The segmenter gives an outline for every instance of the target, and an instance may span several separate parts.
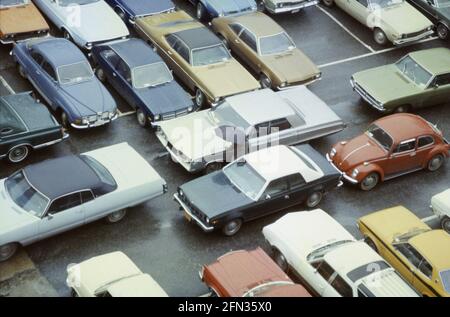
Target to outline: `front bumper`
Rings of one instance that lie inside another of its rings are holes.
[[[174,196],[174,200],[178,202],[178,204],[182,207],[184,211],[190,218],[191,219],[195,221],[197,225],[201,227],[205,232],[210,232],[214,230],[215,228],[211,226],[206,225],[191,212],[189,208],[182,200],[179,196],[178,193],[175,193]]]
[[[0,43],[5,45],[19,43],[27,40],[39,38],[43,38],[50,37],[50,33],[47,31],[44,31],[40,32],[33,32],[29,33],[29,32],[21,34],[16,35],[12,37],[6,37],[0,38]]]
[[[317,76],[315,76],[311,78],[301,82],[288,83],[286,86],[277,86],[276,89],[280,91],[287,90],[293,88],[297,86],[304,85],[309,85],[313,83],[322,79],[322,75],[321,73]]]
[[[340,170],[334,163],[328,153],[326,154],[326,158],[331,165],[340,173],[341,173],[342,177],[347,181],[352,184],[358,184],[359,182],[355,179],[349,176]]]
[[[282,7],[276,7],[275,9],[268,6],[265,6],[268,12],[272,14],[277,14],[289,12],[295,13],[305,8],[316,5],[320,2],[318,1],[302,1],[304,2],[290,4]]]
[[[74,123],[71,123],[71,126],[76,129],[86,129],[98,127],[105,125],[110,123],[118,118],[118,113],[116,113],[112,118],[108,119],[106,119],[98,120],[92,123],[88,123],[87,125],[78,125]]]
[[[362,99],[366,101],[370,106],[379,111],[384,113],[388,110],[385,108],[376,101],[376,99],[371,96],[363,89],[352,79],[350,82],[353,89],[355,91],[360,95]]]
[[[398,39],[393,41],[393,44],[396,45],[400,45],[418,41],[432,36],[435,33],[433,32],[435,31],[431,30],[420,34],[413,37],[402,39]]]

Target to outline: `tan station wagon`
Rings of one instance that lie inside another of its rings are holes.
[[[155,47],[157,51],[182,82],[190,89],[195,92],[195,100],[198,107],[202,106],[207,102],[215,105],[224,98],[241,93],[259,89],[260,85],[247,70],[232,57],[227,48],[217,36],[202,24],[196,21],[184,11],[176,11],[176,12],[137,19],[135,25],[138,32],[142,37]]]
[[[233,52],[236,55],[250,68],[259,79],[261,84],[265,88],[282,89],[290,86],[302,84],[307,84],[317,80],[321,77],[321,73],[318,68],[303,52],[298,49],[293,41],[281,26],[265,14],[259,12],[251,14],[217,18],[212,21],[212,27],[217,34],[226,41]]]

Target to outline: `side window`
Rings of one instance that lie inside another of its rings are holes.
[[[126,81],[131,82],[131,73],[129,68],[127,64],[122,60],[120,60],[117,65],[116,69],[117,73],[123,77]]]
[[[435,81],[435,85],[441,86],[445,86],[450,84],[450,72],[449,74],[445,74],[437,76],[436,80]]]
[[[411,151],[415,149],[416,141],[417,140],[411,140],[409,141],[400,143],[397,148],[394,152],[395,153],[400,154],[406,152]]]
[[[286,177],[285,177],[273,181],[269,184],[265,192],[265,195],[269,195],[272,197],[283,193],[287,191],[288,189],[288,182]]]
[[[331,285],[341,296],[346,297],[353,297],[353,291],[352,289],[342,277],[338,275],[336,275],[334,279],[331,283]]]
[[[43,56],[36,52],[31,52],[31,56],[38,65],[41,65],[44,59]]]
[[[166,36],[166,40],[171,47],[174,48],[177,43],[178,43],[178,39],[173,35],[170,34]]]
[[[419,268],[419,266],[423,259],[421,255],[410,245],[406,243],[405,243],[394,246],[395,247],[399,253],[400,252],[414,267]]]
[[[105,60],[106,60],[115,68],[120,60],[119,56],[112,50],[103,50],[101,53],[101,54]]]
[[[175,50],[186,62],[190,63],[190,53],[189,49],[184,43],[180,42],[179,43],[175,49]]]
[[[418,268],[422,273],[430,279],[432,278],[432,272],[433,270],[431,265],[424,259],[423,259]]]
[[[270,122],[264,122],[266,123],[262,123],[255,126],[256,134],[257,132],[257,137],[265,136],[270,134],[269,132],[270,126]]]
[[[57,81],[56,73],[55,72],[53,68],[48,62],[44,61],[42,65],[43,70],[55,81]]]
[[[274,133],[278,132],[292,128],[291,124],[289,122],[286,118],[282,118],[282,119],[275,120],[270,122],[270,133]]]
[[[302,175],[298,173],[296,174],[295,174],[288,176],[288,179],[289,185],[291,189],[296,188],[297,188],[306,184],[306,182]]]
[[[246,44],[254,51],[257,52],[257,44],[255,36],[252,33],[246,29],[244,29],[240,36],[240,39]]]
[[[418,140],[418,148],[421,148],[434,144],[434,138],[431,136],[423,136],[425,137],[420,137]]]
[[[317,269],[317,273],[318,273],[327,281],[329,281],[331,277],[335,272],[334,270],[327,262],[323,261],[318,267]]]
[[[81,192],[81,203],[83,204],[88,202],[94,199],[94,197],[91,191],[85,191]]]
[[[239,35],[242,29],[242,26],[238,24],[230,24],[229,26],[236,35]]]
[[[369,4],[368,5],[368,0],[357,0],[360,4],[367,8]]]
[[[57,199],[52,203],[48,211],[48,212],[53,214],[64,211],[68,209],[73,208],[81,204],[81,200],[80,193],[74,193]]]

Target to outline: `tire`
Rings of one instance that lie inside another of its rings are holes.
[[[374,39],[376,43],[382,46],[383,46],[387,45],[388,41],[388,39],[386,35],[383,30],[379,28],[375,28],[374,31]]]
[[[259,80],[260,84],[263,89],[267,88],[271,88],[272,87],[272,83],[269,77],[262,73]]]
[[[125,21],[126,17],[124,12],[120,7],[116,7],[114,10],[119,17],[124,21]]]
[[[105,218],[105,221],[110,224],[112,224],[120,222],[125,217],[127,212],[126,209],[122,209],[122,210],[117,211],[110,214]]]
[[[427,165],[427,167],[428,171],[432,172],[436,171],[440,168],[441,168],[444,163],[445,159],[443,155],[442,154],[438,154],[436,155],[430,159]]]
[[[148,118],[144,112],[141,108],[138,108],[136,112],[136,118],[139,125],[144,128],[148,126],[149,122]]]
[[[25,145],[20,145],[13,148],[8,152],[8,156],[7,157],[9,162],[13,163],[17,163],[21,162],[27,158],[30,152],[29,147]]]
[[[306,206],[309,208],[314,208],[318,206],[322,200],[323,196],[323,192],[319,191],[318,191],[311,193],[308,197],[306,201]]]
[[[205,169],[205,174],[207,175],[222,169],[222,164],[218,162],[215,162],[208,164]]]
[[[444,231],[446,231],[449,235],[450,233],[450,218],[448,217],[444,217],[441,221],[441,225]]]
[[[75,290],[72,288],[70,290],[70,296],[73,297],[79,297]]]
[[[438,36],[441,40],[447,40],[449,37],[449,30],[444,24],[440,23],[439,22],[436,28],[436,32]]]
[[[322,0],[322,3],[327,7],[333,7],[335,3],[334,4],[334,0]]]
[[[367,237],[365,237],[364,240],[364,242],[376,252],[379,253],[378,249],[375,243],[371,238]]]
[[[198,1],[196,11],[196,16],[199,21],[204,21],[206,18],[206,14],[205,9],[203,5],[200,1]]]
[[[61,112],[60,116],[61,124],[65,129],[69,129],[70,127],[70,123],[68,117],[68,116],[62,109]]]
[[[394,109],[394,113],[407,113],[411,111],[411,106],[409,105],[403,105],[399,106]]]
[[[222,233],[226,236],[230,237],[235,235],[240,229],[242,227],[242,223],[243,223],[241,219],[234,219],[230,221],[222,227]]]
[[[202,108],[205,103],[205,99],[206,99],[204,94],[198,87],[195,92],[195,103],[198,109]]]
[[[374,172],[375,173],[370,173],[370,174],[366,176],[360,184],[360,189],[364,191],[369,191],[375,188],[378,184],[380,180],[380,176],[378,173]]]
[[[102,68],[98,67],[95,72],[97,77],[102,83],[106,83],[107,79],[105,74]]]
[[[273,259],[276,264],[286,273],[288,272],[289,266],[287,261],[284,255],[278,249],[274,248],[273,249]]]
[[[18,64],[18,71],[21,77],[25,79],[27,79],[28,78],[26,73],[25,70],[22,65]]]
[[[14,256],[19,248],[19,244],[15,243],[10,243],[8,244],[7,244],[0,246],[0,262],[3,262],[9,260],[10,258]]]

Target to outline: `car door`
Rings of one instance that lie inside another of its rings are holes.
[[[80,192],[76,192],[58,198],[52,201],[46,213],[42,218],[39,225],[39,234],[41,239],[60,233],[81,225],[84,223],[84,210],[82,205]]]
[[[173,34],[166,35],[166,40],[171,48],[162,53],[166,56],[166,62],[180,80],[187,86],[193,91],[196,85],[193,81],[189,70],[191,66],[190,59],[190,51],[188,47],[180,40]]]
[[[260,71],[260,66],[257,61],[259,60],[257,41],[257,37],[249,30],[243,27],[238,37],[240,38],[234,39],[235,54],[246,64],[253,70],[253,72],[258,74]]]
[[[113,86],[127,102],[128,104],[134,108],[138,107],[132,86],[132,76],[130,67],[120,58],[118,58],[117,63],[113,69],[111,76],[112,78],[111,83]]]
[[[56,76],[54,71],[48,69],[52,69],[49,63],[44,58],[40,53],[31,50],[30,54],[32,61],[30,69],[27,70],[28,78],[36,89],[44,98],[49,105],[53,106],[54,103],[52,98],[55,90],[55,86]],[[42,69],[45,65],[46,70]],[[51,74],[46,73],[51,71]]]
[[[450,99],[450,73],[441,74],[436,76],[430,84],[426,90],[425,94],[423,98],[422,106],[429,106],[448,103]]]
[[[368,25],[368,18],[371,13],[371,10],[370,5],[368,0],[344,0],[345,2],[344,6],[346,6],[348,13],[361,23],[365,25]]]
[[[56,71],[50,63],[44,59],[41,65],[42,71],[39,71],[40,83],[41,88],[44,93],[49,99],[49,104],[53,110],[56,110],[55,103],[54,99],[59,99],[55,96],[59,93],[59,84],[57,76]]]
[[[432,136],[426,135],[428,136],[422,136],[418,138],[417,143],[416,155],[419,162],[423,164],[427,163],[428,156],[430,152],[434,147],[435,141],[433,136]]]
[[[307,198],[313,187],[312,184],[308,184],[300,173],[289,175],[288,179],[289,187],[289,191],[288,195],[290,196],[291,206],[297,205],[303,203]]]
[[[387,176],[415,169],[420,167],[422,163],[417,156],[416,147],[416,139],[410,139],[399,143],[390,155],[387,163],[384,168],[385,174]]]

